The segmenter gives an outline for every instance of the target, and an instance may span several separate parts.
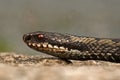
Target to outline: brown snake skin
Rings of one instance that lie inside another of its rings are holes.
[[[120,39],[101,38],[88,37],[72,35],[68,34],[63,34],[54,32],[50,32],[38,31],[37,32],[33,32],[25,34],[23,37],[24,42],[31,48],[38,51],[63,59],[72,60],[100,60],[114,62],[119,63],[120,61]]]

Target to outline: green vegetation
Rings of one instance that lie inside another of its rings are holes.
[[[3,52],[11,50],[10,49],[6,40],[2,39],[0,39],[0,52]]]

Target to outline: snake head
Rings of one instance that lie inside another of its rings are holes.
[[[70,41],[69,37],[70,38],[68,35],[64,35],[59,33],[55,33],[54,31],[54,33],[50,32],[36,31],[38,32],[33,32],[25,34],[23,37],[24,42],[31,48],[41,52],[49,53],[48,52],[50,53],[59,52],[61,53],[69,50],[67,46],[69,46],[68,42],[70,42],[69,39]]]

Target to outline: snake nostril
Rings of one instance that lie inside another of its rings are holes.
[[[23,38],[24,41],[26,42],[31,40],[31,36],[29,35],[24,35]]]

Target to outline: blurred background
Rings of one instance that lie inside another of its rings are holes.
[[[23,34],[35,31],[48,31],[73,34],[77,35],[86,36],[103,37],[120,38],[120,12],[120,0],[0,0],[0,52],[13,52],[25,54],[39,54],[39,52],[33,50],[27,47],[24,43],[22,39]]]

